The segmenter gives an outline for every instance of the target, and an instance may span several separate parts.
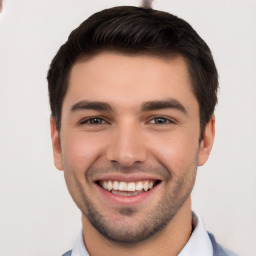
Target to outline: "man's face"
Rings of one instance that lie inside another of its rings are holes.
[[[70,193],[75,202],[82,212],[85,219],[102,234],[109,239],[121,242],[133,242],[145,240],[167,226],[178,213],[182,207],[189,204],[190,195],[195,181],[197,165],[201,165],[206,161],[210,151],[214,132],[214,120],[206,128],[206,134],[210,135],[210,140],[206,138],[199,142],[200,130],[199,105],[192,91],[191,83],[185,61],[182,57],[162,58],[141,55],[131,56],[112,53],[102,53],[89,60],[78,61],[73,67],[70,74],[68,90],[63,102],[60,134],[56,129],[54,121],[52,119],[52,135],[55,164],[58,169],[64,169],[65,179]]]

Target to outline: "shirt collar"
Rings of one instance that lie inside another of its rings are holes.
[[[74,247],[73,247],[71,256],[89,256],[89,254],[85,246],[83,236],[83,232],[82,227],[78,235],[74,244]]]
[[[193,225],[194,229],[190,238],[186,245],[178,255],[179,256],[189,256],[193,255],[202,256],[213,256],[213,250],[211,242],[206,229],[201,218],[194,213],[193,214]],[[83,233],[82,229],[81,229],[78,235],[73,248],[71,256],[89,256],[89,254],[85,246],[83,237]]]
[[[193,214],[193,225],[194,229],[190,238],[186,245],[178,255],[179,256],[188,256],[192,255],[203,256],[212,256],[213,254],[213,250],[210,238],[201,218],[194,213]]]

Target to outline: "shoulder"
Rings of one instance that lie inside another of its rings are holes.
[[[62,255],[63,256],[71,256],[72,251],[71,250]]]
[[[239,255],[235,253],[230,251],[224,247],[217,243],[216,239],[215,239],[214,235],[208,232],[208,234],[210,238],[213,248],[213,256],[237,256]]]

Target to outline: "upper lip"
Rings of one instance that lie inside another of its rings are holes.
[[[101,177],[97,178],[95,178],[94,182],[103,181],[109,181],[107,180],[115,181],[132,182],[140,181],[151,180],[162,180],[162,178],[156,176],[144,174],[144,173],[142,174],[131,174],[133,175],[128,174],[124,175],[125,174],[113,174],[101,175]]]

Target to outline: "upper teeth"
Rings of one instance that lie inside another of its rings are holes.
[[[118,181],[113,181],[109,180],[107,181],[101,181],[100,184],[103,188],[109,191],[113,190],[126,191],[140,191],[144,189],[146,191],[153,188],[154,184],[154,181],[147,181],[149,180],[143,181],[130,182]]]

